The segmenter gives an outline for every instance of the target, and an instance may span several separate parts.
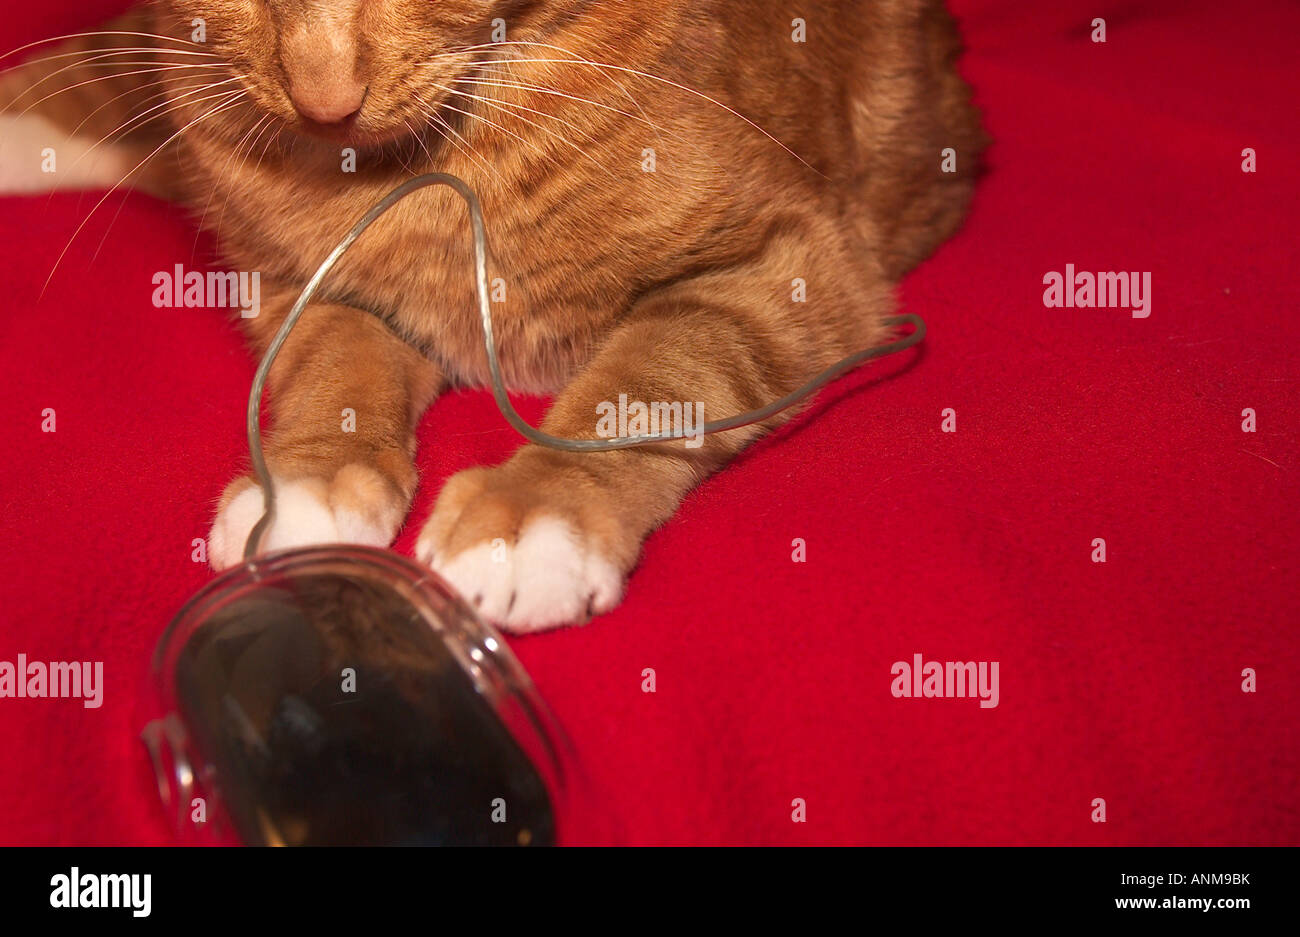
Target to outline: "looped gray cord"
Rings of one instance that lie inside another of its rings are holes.
[[[474,191],[460,178],[443,172],[418,176],[393,189],[361,218],[322,263],[303,290],[263,356],[252,386],[247,407],[247,432],[253,469],[263,490],[264,513],[252,529],[244,547],[244,560],[251,561],[275,514],[275,489],[265,461],[260,430],[260,403],[271,366],[287,338],[328,273],[368,227],[401,200],[415,191],[434,185],[446,185],[459,194],[469,207],[474,243],[476,287],[483,334],[495,403],[507,422],[529,441],[551,448],[577,452],[603,452],[688,438],[685,430],[607,440],[562,438],[545,433],[525,421],[511,404],[504,385],[493,334],[487,271],[487,239],[480,203]],[[762,408],[717,421],[707,422],[701,432],[705,435],[736,429],[763,421],[795,405],[845,373],[870,360],[896,353],[919,344],[925,338],[925,323],[918,315],[906,314],[885,318],[887,326],[912,325],[913,332],[892,342],[853,354],[824,370],[806,384]]]

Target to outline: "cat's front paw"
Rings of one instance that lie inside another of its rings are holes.
[[[374,468],[355,463],[343,467],[332,478],[306,477],[288,480],[275,477],[276,511],[274,522],[259,544],[259,553],[323,544],[340,543],[385,547],[393,541],[407,510],[408,498]],[[241,562],[247,537],[264,512],[262,488],[252,479],[245,476],[229,484],[221,500],[208,540],[208,558],[214,569],[223,570]]]
[[[491,622],[509,633],[533,632],[562,625],[582,623],[615,607],[622,597],[627,564],[617,561],[610,546],[618,537],[613,513],[596,492],[557,476],[528,472],[509,465],[461,472],[448,481],[417,543],[417,556],[441,575]]]

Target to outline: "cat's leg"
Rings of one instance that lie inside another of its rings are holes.
[[[143,6],[109,22],[97,33],[54,44],[38,45],[0,63],[0,194],[24,194],[60,189],[105,189],[123,183],[169,198],[176,193],[174,174],[163,170],[165,152],[150,155],[175,131],[166,118],[171,106],[159,82],[167,75],[179,93],[193,92],[193,99],[202,96],[201,88],[216,81],[210,69],[180,67],[211,61],[199,45],[183,41],[157,40],[148,35],[156,31],[153,15]]]
[[[273,427],[264,442],[267,463],[276,484],[276,519],[260,545],[263,551],[334,542],[387,546],[395,536],[407,512],[417,482],[414,460],[416,423],[444,383],[437,367],[372,315],[346,306],[321,304],[309,306],[279,353],[267,383]],[[263,492],[251,476],[232,481],[221,498],[208,542],[210,563],[219,570],[240,562],[248,534],[263,512]],[[264,350],[295,297],[281,298],[255,319],[246,320],[258,355]]]
[[[490,620],[509,631],[524,632],[580,621],[616,606],[645,537],[673,514],[684,494],[780,420],[707,437],[697,449],[678,442],[597,454],[569,453],[529,444],[500,466],[463,471],[448,481],[419,540],[416,555],[444,576]],[[893,302],[889,288],[864,284],[852,259],[830,248],[818,275],[808,252],[787,243],[772,249],[760,264],[685,282],[642,301],[618,327],[586,369],[559,396],[542,425],[547,432],[569,438],[597,438],[599,416],[621,401],[692,405],[693,415],[714,421],[762,406],[784,395],[849,352],[881,341],[880,318]],[[790,282],[806,276],[817,301],[795,302]]]

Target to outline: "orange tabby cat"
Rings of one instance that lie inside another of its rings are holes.
[[[938,0],[809,0],[795,9],[782,0],[160,0],[91,35],[51,48],[4,78],[0,187],[10,191],[126,183],[185,201],[217,235],[230,269],[261,273],[261,314],[243,322],[260,354],[308,277],[359,215],[400,181],[433,169],[461,175],[479,192],[489,227],[498,344],[510,388],[557,395],[542,428],[559,436],[596,438],[601,414],[629,402],[691,404],[714,420],[774,401],[844,355],[885,340],[896,281],[959,225],[984,137],[954,63],[959,47],[951,20]],[[341,541],[387,546],[403,522],[416,487],[415,424],[444,387],[487,383],[464,206],[447,190],[425,190],[379,220],[337,267],[285,347],[271,375],[268,460],[279,483],[278,517],[264,548]],[[526,444],[503,465],[465,470],[446,483],[418,541],[418,553],[499,625],[517,632],[580,621],[616,606],[645,536],[671,516],[684,494],[780,419],[705,439],[602,454],[567,454]],[[225,489],[208,542],[214,566],[233,565],[261,508],[261,491],[245,476]],[[43,146],[74,156],[75,167],[51,176],[38,169]],[[340,431],[346,410],[355,411],[355,432]]]

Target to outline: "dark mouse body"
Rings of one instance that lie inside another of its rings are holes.
[[[432,609],[419,581],[405,584],[366,565],[326,559],[333,551],[316,549],[317,560],[261,565],[256,575],[241,569],[223,589],[225,576],[187,606],[170,654],[170,695],[188,734],[188,744],[208,767],[226,814],[243,843],[301,845],[350,844],[439,845],[549,844],[555,842],[555,821],[546,782],[503,720],[493,696],[502,689],[489,654],[452,628],[438,629],[429,616],[447,619],[466,613],[457,600]],[[507,652],[490,637],[485,646],[498,654]],[[381,553],[347,548],[347,554]]]

